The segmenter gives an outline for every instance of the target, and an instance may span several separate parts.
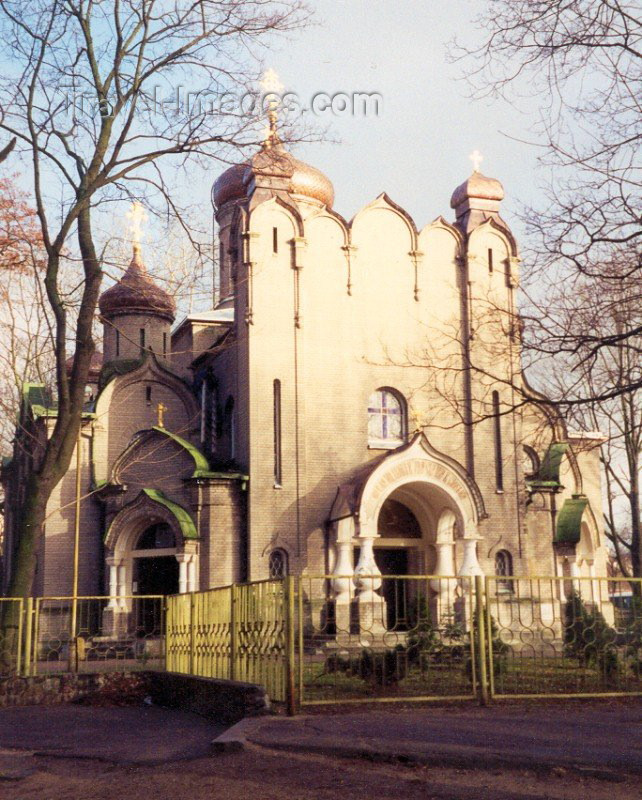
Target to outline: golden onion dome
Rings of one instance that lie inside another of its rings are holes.
[[[121,314],[136,313],[157,315],[163,317],[172,323],[175,317],[176,305],[174,298],[167,292],[156,284],[148,274],[142,260],[139,246],[135,245],[132,259],[128,269],[119,281],[102,293],[99,299],[99,308],[102,315],[107,318]]]
[[[249,161],[242,164],[233,165],[223,172],[215,182],[212,189],[212,202],[218,209],[229,201],[245,197],[247,193],[247,187],[252,177],[261,174],[275,174],[287,181],[287,189],[290,193],[304,196],[319,201],[331,209],[334,199],[334,189],[330,180],[318,169],[294,157],[279,145],[261,150]]]
[[[502,184],[496,179],[485,176],[478,171],[474,171],[469,178],[457,187],[453,193],[450,203],[451,208],[455,209],[467,200],[471,198],[494,201],[501,201],[504,197],[504,190]]]

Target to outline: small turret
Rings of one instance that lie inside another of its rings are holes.
[[[132,261],[121,280],[104,292],[99,299],[99,307],[104,325],[104,362],[140,359],[145,351],[151,351],[160,359],[170,358],[170,329],[175,317],[176,307],[174,298],[154,282],[148,274],[142,259],[139,244],[134,244]]]

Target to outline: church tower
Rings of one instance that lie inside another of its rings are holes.
[[[99,305],[104,327],[104,363],[140,360],[145,352],[153,352],[158,360],[169,360],[171,352],[170,329],[175,317],[176,307],[174,298],[151,279],[142,260],[140,245],[134,243],[133,256],[128,269],[120,280],[101,295]]]

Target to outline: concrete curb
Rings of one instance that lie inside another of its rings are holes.
[[[248,742],[261,747],[292,752],[305,752],[334,757],[363,760],[381,763],[417,765],[475,770],[494,768],[517,770],[530,770],[538,773],[567,772],[610,782],[624,782],[627,775],[642,775],[642,766],[633,765],[626,770],[620,765],[607,764],[598,767],[561,758],[535,759],[523,754],[508,755],[497,752],[481,753],[478,748],[467,748],[463,745],[443,745],[429,753],[407,742],[380,746],[367,744],[343,745],[331,739],[320,736],[314,742],[296,741],[288,737],[269,739],[261,734],[259,720],[252,720],[256,724],[242,729],[243,745]]]
[[[214,752],[223,753],[238,752],[244,749],[246,745],[251,732],[261,724],[262,719],[255,717],[247,717],[229,728],[223,733],[217,737],[212,742],[212,747]]]

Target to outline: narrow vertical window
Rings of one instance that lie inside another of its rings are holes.
[[[492,248],[488,248],[488,267],[489,273],[493,273],[493,252]]]
[[[167,334],[165,331],[163,334],[163,356],[167,356]]]
[[[278,253],[278,229],[277,227],[273,227],[272,235],[272,239],[273,253]]]
[[[115,342],[116,356],[118,357],[120,354],[120,334],[118,329],[116,329],[115,334]]]
[[[146,402],[148,406],[151,405],[152,401],[152,387],[147,385],[146,390]]]
[[[202,445],[206,440],[206,429],[207,411],[206,407],[207,395],[207,385],[204,379],[201,385],[200,398],[201,401],[200,438]]]
[[[282,579],[288,576],[288,555],[283,549],[275,549],[270,553],[268,565],[269,575],[270,579]]]
[[[142,328],[138,330],[140,331],[139,332],[140,350],[142,354],[145,348],[145,330],[146,329]]]
[[[499,395],[498,391],[493,391],[492,396],[494,436],[496,491],[503,491],[503,473],[502,456],[501,425]]]
[[[276,379],[273,384],[273,413],[274,435],[274,481],[276,486],[282,486],[282,454],[281,431],[281,385],[280,380]]]
[[[230,460],[234,460],[236,447],[235,436],[234,402],[234,398],[229,396],[225,405],[225,429],[228,443]]]
[[[512,555],[506,550],[499,550],[495,556],[495,575],[497,579],[497,588],[499,592],[514,592],[513,582],[510,578],[513,574]]]

